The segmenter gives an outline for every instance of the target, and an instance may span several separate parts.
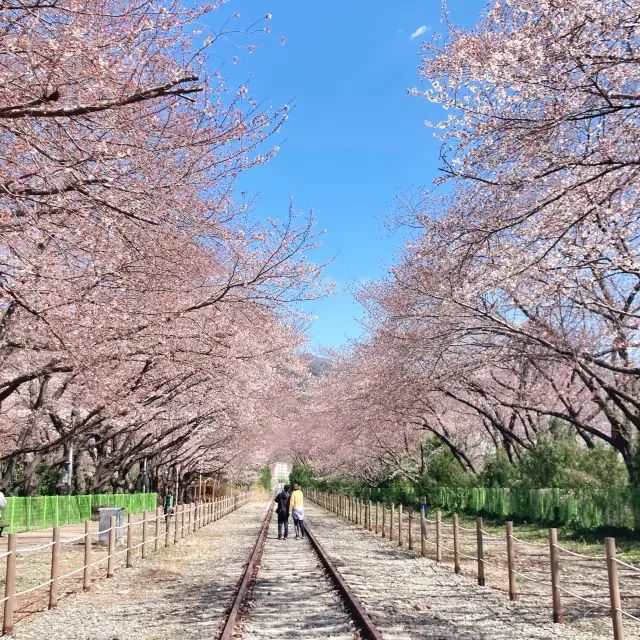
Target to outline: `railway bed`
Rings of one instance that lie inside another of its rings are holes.
[[[341,640],[383,640],[381,636],[310,530],[305,539],[295,539],[292,524],[288,540],[277,540],[277,515],[270,509],[252,552],[219,640],[237,638],[256,640],[298,638],[312,640],[328,639]]]

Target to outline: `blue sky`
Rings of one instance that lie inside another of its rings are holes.
[[[241,188],[258,195],[256,211],[260,216],[285,216],[290,196],[294,197],[296,210],[314,208],[319,227],[327,230],[315,260],[336,259],[326,270],[327,278],[338,282],[343,292],[309,305],[308,310],[318,317],[310,326],[312,349],[321,346],[337,347],[360,334],[359,309],[349,293],[349,287],[383,275],[403,241],[400,234],[391,235],[383,226],[385,214],[401,188],[429,184],[438,171],[438,142],[424,125],[424,119],[439,120],[443,113],[423,99],[406,95],[406,90],[421,83],[417,72],[420,44],[440,27],[440,0],[327,0],[319,4],[293,0],[234,0],[213,14],[212,25],[234,10],[242,14],[238,26],[272,13],[270,38],[260,40],[261,47],[250,55],[241,55],[237,65],[226,65],[223,71],[232,81],[243,82],[251,71],[250,94],[278,106],[295,99],[295,107],[277,141],[282,149],[274,160],[241,176]],[[448,0],[453,22],[473,25],[485,3],[480,0]],[[425,33],[412,39],[411,34],[425,26]],[[280,36],[286,37],[286,45],[280,45]]]

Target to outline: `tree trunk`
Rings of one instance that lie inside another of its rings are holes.
[[[76,455],[75,483],[76,493],[79,494],[85,494],[86,492],[85,463],[85,453],[82,451],[78,451]]]

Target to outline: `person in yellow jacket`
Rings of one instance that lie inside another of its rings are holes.
[[[292,515],[296,533],[295,538],[305,538],[304,519],[304,509],[303,505],[304,501],[303,494],[298,484],[294,484],[289,506],[291,516]]]

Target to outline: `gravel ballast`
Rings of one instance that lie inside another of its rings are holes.
[[[101,580],[95,583],[90,592],[77,594],[60,601],[57,609],[33,616],[15,625],[15,640],[41,640],[45,638],[58,638],[66,640],[167,640],[216,637],[256,539],[269,504],[262,501],[250,503],[170,547],[150,556],[145,560],[137,559],[133,569],[119,569],[114,578]]]
[[[243,640],[295,639],[314,640],[355,640],[355,628],[339,596],[322,568],[316,555],[307,539],[294,539],[292,535],[286,540],[277,540],[277,517],[274,513],[263,551],[259,570],[248,605],[248,611],[244,623]]]
[[[390,640],[427,638],[431,640],[548,640],[552,639],[575,640],[611,639],[613,635],[610,626],[600,622],[579,627],[553,624],[548,617],[527,609],[526,604],[512,603],[501,594],[487,587],[480,587],[469,577],[454,574],[450,569],[439,566],[432,560],[398,549],[397,544],[380,539],[313,504],[307,504],[305,511],[310,528],[385,638]]]

